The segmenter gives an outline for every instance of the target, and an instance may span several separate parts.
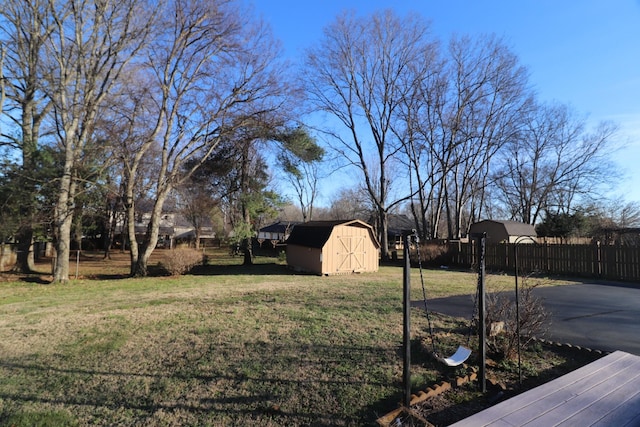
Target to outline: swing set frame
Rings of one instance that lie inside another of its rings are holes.
[[[403,277],[403,398],[404,407],[409,407],[411,398],[411,377],[410,368],[411,360],[410,311],[411,307],[410,290],[410,273],[411,265],[409,249],[410,245],[410,237],[415,231],[403,234],[403,256],[404,260]],[[476,241],[477,249],[478,284],[477,297],[478,319],[478,335],[479,341],[478,350],[480,362],[479,371],[479,385],[482,393],[486,393],[486,316],[485,303],[486,299],[485,280],[485,257],[486,233],[480,233],[471,235]],[[435,350],[435,344],[430,320],[428,318],[430,331],[432,338],[432,345],[434,349],[434,354],[440,361],[449,366],[457,366],[467,360],[471,353],[470,349],[461,345],[451,357],[440,357]],[[424,297],[426,314],[429,315],[426,305],[426,295],[420,260],[420,271]]]
[[[453,367],[463,364],[470,356],[472,352],[470,348],[470,343],[471,333],[473,326],[473,322],[477,316],[477,310],[474,311],[469,322],[466,345],[459,345],[455,353],[448,357],[442,356],[442,354],[438,349],[437,340],[433,331],[430,313],[428,308],[426,288],[423,273],[420,246],[420,240],[417,231],[413,230],[413,234],[415,239],[420,277],[424,308],[427,319],[432,349],[432,356],[448,366]],[[478,293],[479,287],[475,295],[473,307],[477,307]]]

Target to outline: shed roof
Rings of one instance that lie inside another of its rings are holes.
[[[342,225],[346,225],[367,228],[372,231],[371,226],[360,220],[351,219],[353,220],[340,220],[318,221],[312,221],[296,225],[285,243],[315,248],[322,248],[329,238],[335,226]],[[374,243],[377,245],[377,241]]]
[[[534,237],[538,235],[537,234],[533,225],[520,222],[516,221],[506,220],[485,220],[477,222],[471,225],[472,228],[480,227],[486,223],[493,223],[503,225],[508,235],[513,236],[530,236]]]

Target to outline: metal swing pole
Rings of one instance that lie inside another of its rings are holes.
[[[518,361],[518,368],[519,384],[522,385],[521,353],[520,321],[519,293],[518,277],[519,273],[518,266],[518,241],[517,238],[514,247],[514,256],[515,278],[515,290],[516,312],[516,329],[517,339]]]
[[[479,369],[480,377],[480,387],[482,393],[486,393],[486,331],[485,292],[485,259],[486,233],[477,235],[477,251],[478,273],[478,306],[479,320],[478,324],[480,365]]]
[[[405,233],[403,236],[403,256],[404,260],[403,277],[403,403],[405,407],[409,408],[411,397],[411,381],[410,366],[411,362],[410,339],[410,267],[409,240],[409,234]]]

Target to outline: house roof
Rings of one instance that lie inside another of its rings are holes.
[[[530,236],[534,237],[538,235],[537,234],[533,225],[520,222],[516,221],[504,220],[485,220],[477,222],[471,225],[471,228],[481,228],[483,224],[490,223],[499,224],[503,226],[507,233],[511,236]]]
[[[330,221],[312,221],[296,225],[286,242],[287,244],[291,244],[315,248],[322,248],[329,238],[335,226],[342,225],[347,225],[365,228],[372,230],[371,226],[360,220],[334,220]]]
[[[406,232],[410,232],[412,230],[416,228],[415,222],[406,215],[402,214],[389,214],[388,217],[388,224],[387,226],[389,234],[393,233],[397,235],[400,235]]]
[[[283,222],[279,221],[259,229],[259,232],[280,233],[284,233],[289,230],[295,226],[300,223],[291,221]]]

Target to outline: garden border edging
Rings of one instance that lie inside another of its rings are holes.
[[[463,376],[459,376],[455,378],[455,385],[448,381],[443,381],[411,395],[409,406],[415,405],[450,390],[454,387],[459,387],[469,382],[477,380],[477,368],[473,367],[466,367],[467,375]],[[567,343],[562,343],[534,337],[533,341],[552,346],[572,348],[581,351],[590,352],[602,355],[608,355],[610,352],[578,346]],[[380,427],[391,427],[393,421],[405,411],[410,416],[412,411],[404,406],[400,407],[375,420]],[[486,379],[494,386],[499,386],[496,382],[490,379]]]

